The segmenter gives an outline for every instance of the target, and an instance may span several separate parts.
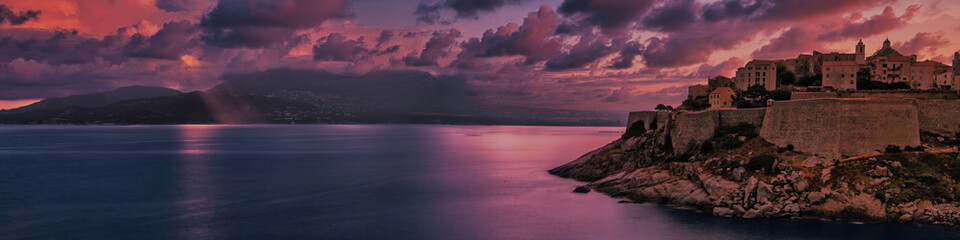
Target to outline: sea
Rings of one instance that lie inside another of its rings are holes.
[[[594,192],[579,194],[571,191],[582,183],[549,175],[547,170],[572,160],[619,137],[623,127],[460,126],[438,125],[176,125],[168,126],[0,126],[0,239],[960,239],[959,229],[893,224],[858,224],[810,220],[721,218],[705,213],[654,204],[618,203],[618,199]]]

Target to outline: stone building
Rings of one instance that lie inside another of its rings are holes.
[[[926,90],[933,89],[937,86],[936,81],[938,71],[939,72],[946,72],[950,70],[950,67],[939,62],[927,60],[922,62],[912,62],[910,66],[910,72],[909,85],[914,89]]]
[[[953,89],[954,83],[954,75],[952,70],[950,71],[941,71],[937,73],[936,72],[935,78],[936,86],[940,89]]]
[[[706,85],[700,84],[696,84],[698,85],[692,85],[688,87],[688,99],[694,99],[701,96],[706,96],[710,93],[710,88]]]
[[[836,90],[857,90],[857,74],[859,70],[859,65],[854,61],[831,61],[823,63],[823,75],[822,86],[825,88],[830,88]]]
[[[731,88],[735,87],[735,84],[733,80],[729,78],[722,76],[715,76],[717,77],[709,78],[708,81],[708,85],[711,90],[714,89],[722,87],[727,87]]]
[[[886,83],[905,82],[909,82],[910,79],[912,63],[916,62],[918,56],[914,55],[908,56],[903,55],[891,47],[891,43],[888,39],[883,42],[883,46],[872,55],[866,59],[867,63],[871,65],[872,69],[871,73],[873,77],[873,81],[877,81]]]
[[[960,52],[955,52],[954,57],[953,64],[952,69],[953,67],[953,76],[954,80],[952,85],[954,89],[957,89],[959,93],[960,91]]]
[[[712,91],[709,95],[709,102],[711,105],[710,109],[728,109],[737,108],[733,104],[733,99],[736,93],[734,90],[728,87],[722,87]]]
[[[734,80],[736,88],[744,90],[751,86],[758,85],[764,86],[765,89],[769,91],[776,90],[779,86],[776,76],[777,70],[777,65],[775,61],[763,60],[754,60],[747,63],[744,67],[738,68]]]

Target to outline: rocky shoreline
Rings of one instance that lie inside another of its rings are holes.
[[[756,136],[755,131],[742,125],[727,131],[718,130],[714,137],[682,153],[675,153],[671,147],[668,133],[671,126],[668,124],[657,129],[628,131],[624,137],[566,164],[550,170],[551,174],[586,182],[587,187],[613,197],[627,199],[632,202],[652,202],[697,209],[723,217],[818,219],[857,222],[894,222],[948,226],[960,226],[960,155],[951,144],[958,140],[927,134],[924,138],[924,149],[908,152],[881,153],[838,160],[834,160],[777,147]]]

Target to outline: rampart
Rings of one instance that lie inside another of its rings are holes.
[[[791,96],[791,100],[801,100],[827,98],[881,98],[904,99],[921,99],[952,100],[960,98],[956,92],[920,92],[902,91],[891,90],[887,91],[868,91],[846,92],[794,92]]]
[[[920,131],[934,133],[942,135],[951,135],[960,132],[960,100],[925,99],[917,99],[917,104],[919,108],[918,115],[919,125]]]
[[[895,99],[811,99],[774,102],[767,110],[767,114],[760,132],[761,137],[767,141],[782,147],[793,144],[797,151],[812,153],[831,158],[862,155],[882,151],[887,145],[908,146],[920,145],[918,110],[915,100]]]
[[[670,134],[671,138],[671,143],[677,153],[683,152],[687,151],[695,145],[711,138],[718,127],[729,125],[733,125],[744,122],[760,127],[763,123],[766,110],[762,108],[756,109],[740,109],[718,110],[710,110],[698,112],[686,113],[681,113],[674,116],[674,126],[671,130]]]

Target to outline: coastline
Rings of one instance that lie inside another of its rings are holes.
[[[960,188],[957,183],[960,178],[960,154],[953,148],[940,144],[944,139],[926,138],[925,144],[937,147],[925,151],[869,155],[838,160],[830,160],[820,156],[782,149],[752,134],[732,133],[728,136],[742,140],[742,146],[705,151],[703,145],[698,145],[686,154],[676,154],[668,148],[670,123],[659,128],[648,130],[634,136],[626,136],[588,153],[573,161],[550,170],[550,174],[583,182],[592,190],[635,203],[656,203],[697,210],[723,217],[813,219],[849,222],[882,223],[892,222],[953,227],[960,226]],[[773,162],[758,165],[753,162],[772,156]]]

